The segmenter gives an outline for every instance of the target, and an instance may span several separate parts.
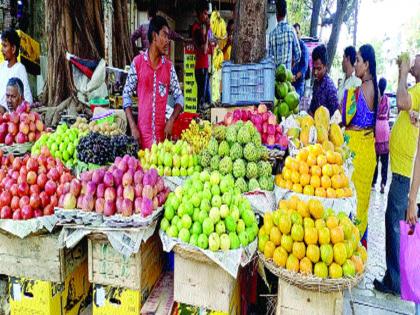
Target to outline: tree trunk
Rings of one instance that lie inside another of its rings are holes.
[[[354,23],[353,34],[353,46],[356,46],[357,44],[357,29],[358,23],[359,5],[359,0],[356,0],[355,3]]]
[[[346,0],[337,0],[337,9],[332,27],[332,29],[330,37],[327,45],[328,61],[328,70],[330,70],[336,51],[340,33],[341,28],[348,5],[348,1]]]
[[[310,28],[310,36],[313,37],[317,37],[318,33],[318,24],[320,12],[321,10],[322,0],[312,0],[313,7],[312,10]]]
[[[232,57],[233,62],[237,64],[254,63],[258,62],[266,56],[266,20],[266,11],[267,1],[255,0],[238,0],[236,4],[236,17],[234,34],[233,38]]]

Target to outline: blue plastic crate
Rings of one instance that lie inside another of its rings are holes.
[[[222,104],[239,105],[247,105],[258,104],[262,102],[267,103],[273,103],[275,93],[274,89],[275,77],[275,65],[272,58],[267,58],[259,63],[238,65],[231,62],[224,62],[222,68]]]

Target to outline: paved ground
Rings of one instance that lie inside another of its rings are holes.
[[[368,264],[364,281],[360,284],[358,288],[352,290],[351,294],[348,292],[346,293],[345,314],[361,314],[365,315],[394,314],[415,314],[413,303],[403,301],[398,297],[390,295],[385,295],[373,289],[373,280],[376,278],[382,279],[386,268],[385,257],[385,213],[387,201],[387,195],[390,182],[390,177],[384,194],[379,194],[379,184],[374,192],[372,190],[369,214],[368,254]],[[352,299],[354,303],[349,303]]]

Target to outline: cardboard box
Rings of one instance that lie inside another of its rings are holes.
[[[256,107],[254,106],[242,106],[240,107],[221,107],[211,108],[211,122],[212,124],[216,124],[222,122],[223,122],[224,118],[227,113],[232,112],[237,109],[252,110]]]
[[[203,307],[201,307],[193,306],[181,303],[175,303],[172,314],[170,315],[229,315],[228,313],[209,310]]]
[[[174,298],[176,302],[193,306],[209,310],[216,311],[231,315],[240,314],[240,284],[239,279],[240,273],[236,279],[220,267],[214,263],[207,263],[191,259],[186,259],[175,252],[174,281]]]
[[[102,239],[88,239],[88,246],[89,279],[91,283],[131,289],[132,290],[141,290],[142,301],[145,301],[156,282],[159,278],[161,274],[163,266],[163,252],[161,242],[157,232],[142,244],[138,253],[129,257],[125,257],[112,248],[108,240]]]
[[[280,279],[279,278],[278,287],[278,298],[277,302],[276,315],[298,315],[302,314],[325,315],[339,315],[343,314],[343,292],[320,293],[316,291],[304,290],[294,286]]]
[[[35,280],[31,280],[24,278],[19,278],[11,277],[10,280],[9,290],[11,315],[55,315],[59,314],[66,315],[78,315],[89,303],[88,298],[90,295],[90,285],[88,281],[88,276],[87,259],[85,262],[79,265],[72,273],[68,275],[63,284],[54,283],[49,281]]]
[[[141,292],[125,288],[109,286],[104,286],[99,284],[95,284],[93,291],[93,315],[108,315],[112,314],[127,315],[139,315],[142,303],[142,297]]]
[[[1,260],[0,269],[0,273],[11,277],[33,279],[49,281],[56,283],[63,283],[68,275],[87,258],[87,244],[85,240],[82,241],[72,249],[65,249],[61,248],[58,241],[59,233],[30,236],[23,239],[9,234],[0,233],[0,254]]]
[[[0,315],[6,315],[10,313],[10,307],[8,299],[9,294],[8,293],[8,278],[9,277],[0,275]]]
[[[166,315],[171,314],[174,302],[174,293],[173,272],[165,272],[161,277],[157,283],[143,306],[141,310],[141,315]]]

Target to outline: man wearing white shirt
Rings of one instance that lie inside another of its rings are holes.
[[[28,81],[28,76],[24,65],[17,61],[17,56],[19,55],[20,43],[20,38],[15,29],[8,29],[3,32],[1,36],[2,44],[2,52],[5,60],[0,66],[0,112],[4,113],[3,112],[7,111],[6,91],[7,84],[10,78],[19,78],[22,82],[24,86],[24,97],[26,101],[32,104],[33,100]]]
[[[338,87],[338,99],[341,108],[342,99],[343,101],[344,91],[350,88],[355,88],[361,86],[361,80],[355,76],[355,71],[354,67],[356,60],[356,50],[353,46],[349,46],[345,48],[342,62],[342,69],[345,74],[345,78],[341,82],[341,83]]]

